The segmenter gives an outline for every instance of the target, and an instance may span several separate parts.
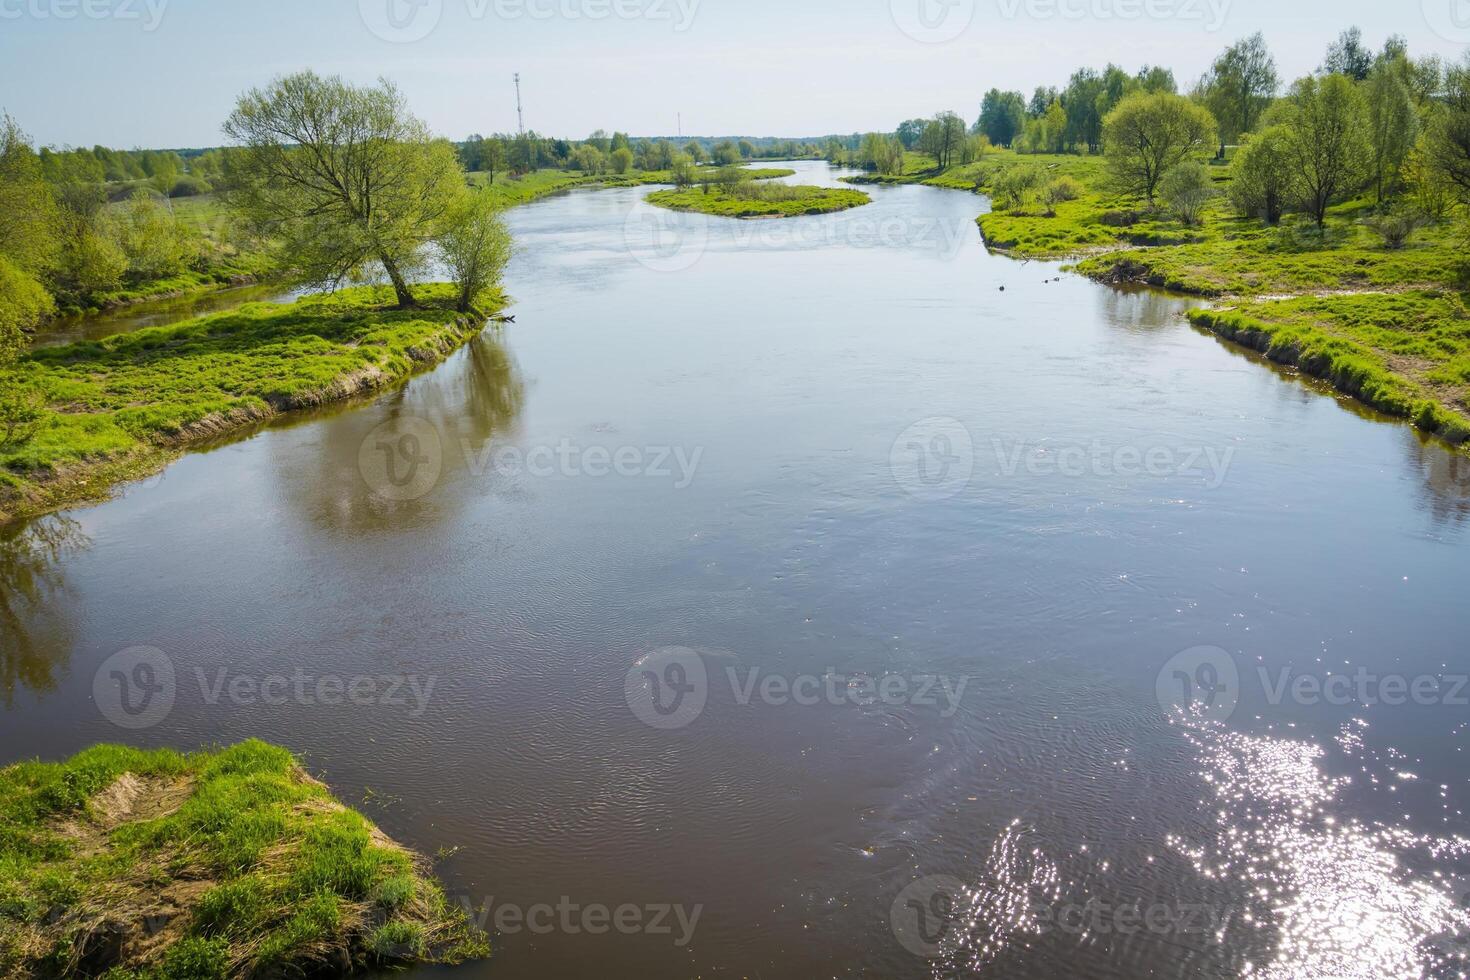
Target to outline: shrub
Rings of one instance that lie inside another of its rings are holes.
[[[1405,246],[1413,234],[1424,224],[1425,220],[1423,216],[1406,212],[1392,212],[1373,216],[1365,220],[1364,224],[1376,233],[1383,239],[1385,247],[1390,250],[1399,250]]]
[[[1159,182],[1158,192],[1164,203],[1175,216],[1186,225],[1198,224],[1204,208],[1216,194],[1208,171],[1201,163],[1185,162],[1169,170]]]
[[[1031,164],[1011,167],[993,181],[992,190],[996,206],[1003,209],[1014,210],[1024,207],[1034,196],[1043,179],[1044,173],[1040,165]]]

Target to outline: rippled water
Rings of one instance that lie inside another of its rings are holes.
[[[449,891],[500,930],[495,960],[458,971],[464,977],[620,976],[1402,977],[1463,975],[1469,934],[1464,691],[1470,462],[1188,327],[1184,299],[1106,289],[1044,264],[987,255],[972,223],[982,199],[932,188],[875,188],[869,207],[795,222],[725,223],[641,209],[645,189],[578,191],[512,213],[521,249],[508,276],[518,315],[400,390],[195,453],[119,500],[8,532],[1,543],[5,760],[66,754],[99,739],[186,746],[258,736],[293,746],[346,799],[440,862]],[[112,670],[139,680],[137,646],[158,650],[174,674],[168,710],[121,714]],[[373,679],[359,704],[316,682]],[[600,907],[625,913],[621,930],[581,916]],[[1418,697],[1396,698],[1393,678],[1421,682]],[[266,703],[259,685],[276,675],[288,684]],[[802,164],[801,180],[833,179],[823,166]]]

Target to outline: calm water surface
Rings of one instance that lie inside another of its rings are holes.
[[[645,212],[642,189],[574,192],[512,213],[520,250],[508,275],[518,323],[494,329],[403,389],[194,454],[118,500],[11,531],[4,542],[2,763],[36,755],[55,759],[101,739],[185,747],[257,736],[285,744],[395,836],[433,855],[451,893],[480,913],[572,905],[572,928],[502,929],[494,961],[456,971],[458,977],[1403,977],[1463,975],[1470,931],[1465,689],[1470,553],[1470,463],[1190,329],[1175,298],[1105,289],[1047,264],[987,256],[972,222],[983,200],[934,188],[874,188],[870,207],[796,222],[733,223]],[[174,669],[173,708],[147,728],[119,728],[93,687],[104,660],[137,646],[161,649]],[[349,700],[311,695],[319,678],[407,678],[418,687]],[[645,928],[594,934],[580,926],[580,910],[629,905]],[[249,684],[301,669],[306,687],[264,705]],[[1202,715],[1173,712],[1184,682],[1213,695]],[[860,678],[888,674],[909,686],[875,702]],[[1332,674],[1358,679],[1347,697],[1310,694]],[[1392,679],[1435,683],[1398,703]],[[832,180],[824,165],[802,164],[801,180]],[[936,676],[958,697],[918,694]]]

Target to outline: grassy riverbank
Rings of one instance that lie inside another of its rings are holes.
[[[427,861],[388,838],[364,817],[342,805],[285,750],[252,740],[220,751],[185,754],[110,746],[95,746],[62,763],[25,762],[0,770],[0,972],[7,977],[105,976],[109,980],[213,980],[246,976],[343,975],[364,967],[457,962],[488,956],[488,943],[449,902],[427,870]]]
[[[392,384],[445,356],[482,329],[485,314],[461,315],[452,309],[453,288],[438,285],[419,287],[420,307],[398,311],[389,288],[363,287],[286,304],[253,303],[233,311],[83,343],[34,351],[17,364],[16,373],[42,393],[46,406],[35,436],[22,445],[0,449],[0,521],[43,513],[63,504],[99,498],[116,482],[141,477],[163,466],[185,447],[291,410],[314,406]],[[498,295],[485,299],[486,311],[499,306]]]
[[[868,204],[872,199],[866,194],[857,190],[743,182],[727,189],[714,186],[653,192],[647,199],[649,203],[672,210],[696,212],[724,217],[741,218],[792,217],[836,212]]]
[[[1027,155],[995,150],[976,163],[938,173],[926,158],[910,153],[901,175],[856,179],[887,183],[919,183],[992,194],[994,210],[977,219],[988,248],[1026,259],[1074,259],[1076,271],[1107,284],[1139,283],[1217,300],[1219,307],[1191,312],[1192,323],[1321,378],[1365,403],[1459,444],[1470,439],[1470,329],[1464,285],[1463,231],[1453,219],[1419,228],[1402,247],[1390,247],[1370,224],[1374,211],[1365,198],[1332,207],[1323,230],[1302,215],[1289,215],[1276,227],[1235,215],[1223,194],[1232,178],[1229,164],[1209,167],[1218,195],[1206,208],[1200,222],[1189,226],[1142,200],[1113,191],[1101,156]],[[1003,192],[1018,167],[1035,173],[1030,192],[1008,201]],[[1047,202],[1041,191],[1061,180],[1069,191]]]
[[[1190,311],[1190,321],[1223,337],[1262,352],[1277,362],[1298,366],[1306,373],[1329,380],[1335,387],[1384,412],[1410,420],[1421,429],[1455,443],[1470,441],[1470,412],[1466,409],[1470,386],[1470,315],[1465,296],[1451,291],[1413,291],[1295,298]]]

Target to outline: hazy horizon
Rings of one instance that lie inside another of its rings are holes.
[[[220,126],[239,93],[283,73],[308,68],[362,82],[385,76],[400,85],[414,111],[439,134],[453,138],[517,129],[513,73],[521,73],[527,126],[547,135],[579,139],[599,128],[653,136],[688,135],[796,138],[894,128],[901,119],[952,109],[973,120],[984,90],[1061,85],[1077,67],[1164,65],[1186,89],[1226,44],[1263,30],[1286,80],[1311,72],[1340,31],[1356,24],[1374,49],[1393,33],[1403,35],[1414,53],[1462,58],[1470,41],[1470,8],[1464,0],[1426,0],[1397,8],[1365,1],[1270,4],[1263,0],[873,0],[844,4],[822,0],[795,10],[763,0],[338,0],[313,6],[268,0],[250,6],[187,0],[0,0],[0,56],[13,74],[0,103],[42,145],[201,147],[221,144]]]

